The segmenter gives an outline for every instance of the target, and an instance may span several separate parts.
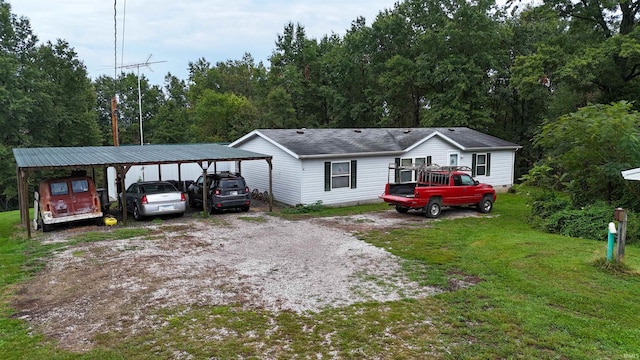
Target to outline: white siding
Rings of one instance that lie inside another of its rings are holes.
[[[273,194],[274,200],[283,203],[293,205],[302,203],[301,198],[301,166],[299,161],[287,153],[260,137],[256,136],[244,143],[235,147],[242,149],[272,156],[273,172]],[[268,191],[269,187],[269,170],[266,160],[256,160],[254,161],[244,161],[241,165],[241,172],[251,190],[257,189],[261,192]]]
[[[491,153],[490,168],[490,172],[489,176],[476,176],[475,179],[481,182],[489,184],[496,188],[496,191],[507,191],[513,184],[514,170],[515,152],[510,150],[503,150],[501,151],[488,151]],[[465,153],[464,159],[465,161],[464,166],[471,166],[472,162],[472,153]],[[483,154],[487,152],[479,152]]]
[[[160,179],[159,172],[159,165],[160,167],[162,181],[170,180],[183,180],[181,181],[196,180],[202,173],[202,168],[196,163],[183,163],[181,167],[180,179],[178,177],[178,164],[146,165],[148,166],[132,166],[127,173],[125,177],[126,188],[134,182],[143,181],[152,181]],[[109,188],[109,196],[113,199],[117,199],[116,190],[116,172],[114,167],[109,167],[107,173]],[[217,162],[215,168],[216,171],[234,171],[236,165],[231,162]],[[214,166],[212,163],[207,172],[214,173]]]
[[[357,158],[352,158],[304,160],[302,169],[303,177],[303,195],[301,204],[311,204],[320,200],[324,204],[329,205],[366,203],[368,202],[379,201],[378,196],[384,192],[385,185],[387,182],[387,174],[388,164],[393,162],[394,158],[372,157],[361,157]],[[324,161],[336,162],[350,161],[357,160],[356,171],[357,188],[353,189],[349,187],[343,188],[331,189],[331,191],[325,191],[325,186]]]

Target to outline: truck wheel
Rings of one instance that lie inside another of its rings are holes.
[[[441,206],[438,200],[435,199],[431,199],[425,209],[425,216],[429,218],[438,218],[441,212]]]
[[[42,229],[43,232],[50,232],[52,229],[52,225],[50,225],[44,224],[44,223],[41,218],[39,219],[38,220],[39,228]]]
[[[403,214],[408,212],[409,208],[398,205],[397,204],[395,208],[398,213],[402,213]]]
[[[489,195],[485,195],[480,203],[478,203],[477,208],[479,212],[484,213],[489,213],[492,211],[493,203],[492,197]]]

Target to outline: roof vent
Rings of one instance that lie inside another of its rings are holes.
[[[411,132],[411,130],[410,129],[406,129],[402,132],[406,134],[407,134]]]
[[[452,132],[456,130],[452,128],[448,128],[448,130]]]
[[[354,129],[354,132],[359,133],[363,132],[362,131],[361,129]]]
[[[304,134],[304,129],[300,129],[302,130],[297,130],[296,133],[299,134]]]

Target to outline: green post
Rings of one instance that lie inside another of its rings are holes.
[[[616,228],[614,223],[610,221],[608,228],[608,238],[607,257],[607,261],[612,261],[613,257],[613,253],[615,241]]]

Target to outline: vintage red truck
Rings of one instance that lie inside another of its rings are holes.
[[[412,209],[423,211],[428,218],[436,218],[440,215],[443,207],[476,206],[481,213],[491,213],[496,197],[496,193],[492,185],[480,183],[469,175],[470,167],[443,167],[435,165],[401,166],[392,163],[389,167],[389,179],[386,185],[384,194],[379,197],[402,214]],[[392,182],[391,178],[400,179],[399,173],[412,171],[417,181],[413,182]]]
[[[68,223],[86,220],[94,221],[97,224],[101,223],[103,216],[103,208],[105,207],[101,202],[100,194],[96,188],[92,179],[86,176],[72,176],[45,180],[40,182],[38,191],[35,193],[34,214],[34,225],[35,229],[41,229],[45,232],[50,231],[53,226],[64,223]]]

